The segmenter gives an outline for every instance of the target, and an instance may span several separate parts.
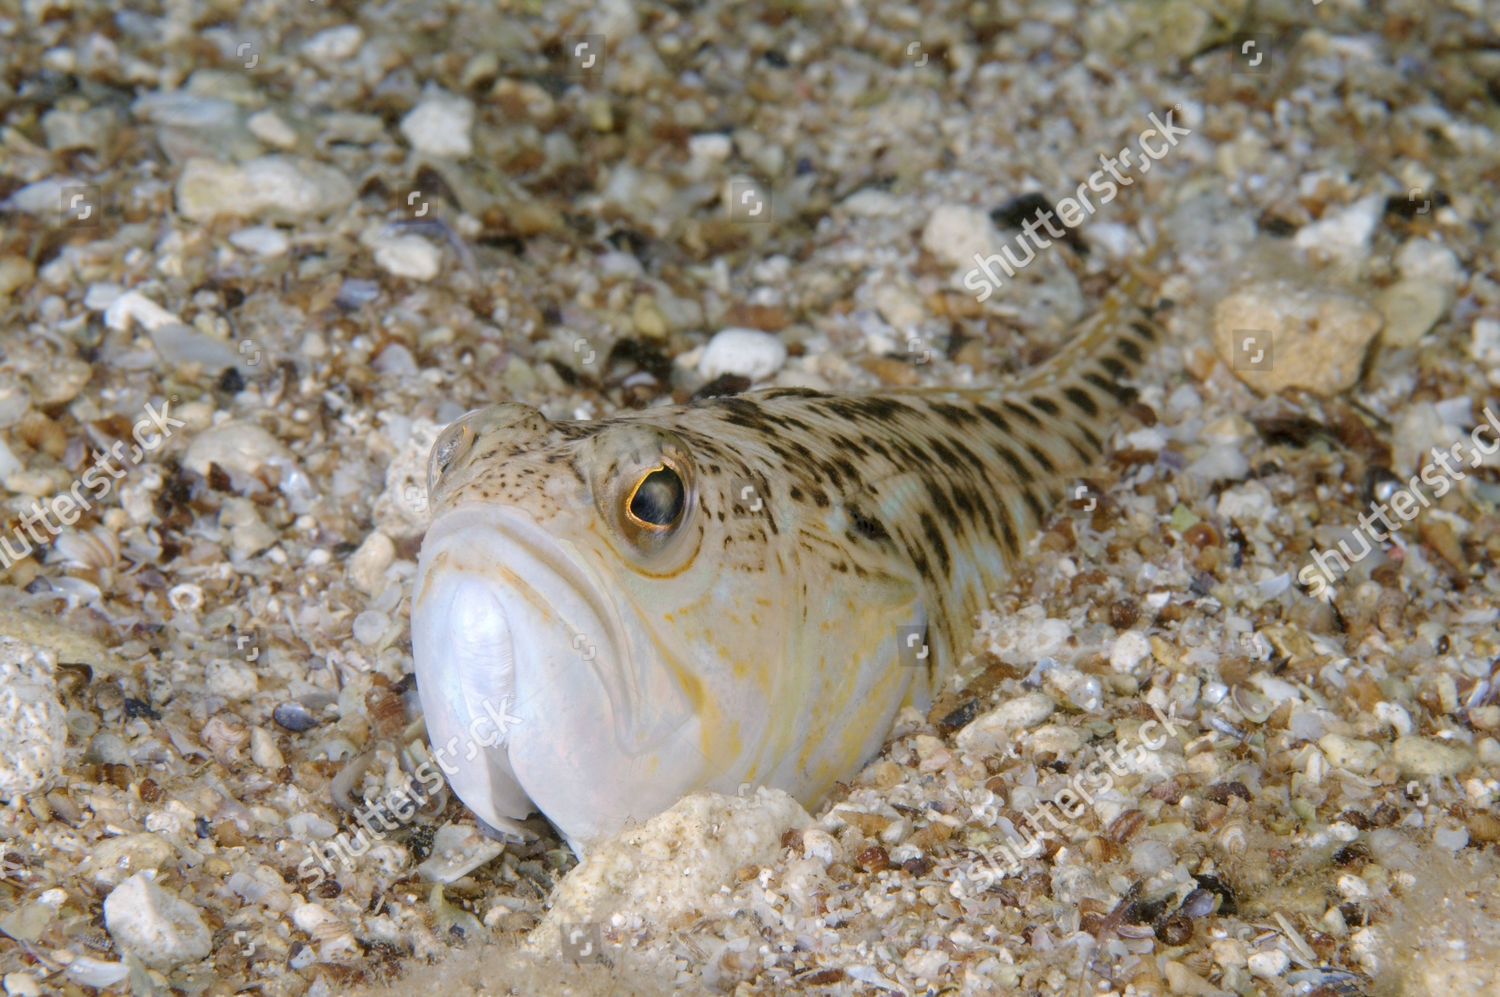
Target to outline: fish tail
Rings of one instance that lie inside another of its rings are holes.
[[[1019,381],[1015,388],[1024,392],[1042,390],[1069,380],[1075,380],[1087,371],[1102,372],[1119,381],[1133,376],[1143,364],[1150,352],[1161,340],[1161,329],[1149,319],[1150,301],[1159,286],[1153,267],[1160,254],[1163,239],[1158,236],[1141,260],[1127,263],[1126,275],[1112,287],[1085,326],[1061,350]],[[1112,356],[1120,362],[1119,373],[1112,364],[1101,368],[1097,362]],[[1120,349],[1121,341],[1129,345]]]
[[[1039,441],[1052,455],[1058,472],[1089,464],[1099,456],[1121,410],[1134,402],[1137,393],[1131,382],[1166,338],[1163,329],[1152,320],[1144,305],[1156,288],[1148,273],[1158,251],[1156,246],[1109,292],[1094,318],[1061,351],[1009,389],[1049,422]]]

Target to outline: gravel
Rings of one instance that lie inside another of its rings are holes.
[[[127,10],[79,0],[0,11],[0,538],[31,549],[0,567],[0,983],[7,994],[469,992],[531,994],[1500,993],[1499,768],[1500,482],[1492,455],[1409,483],[1500,408],[1500,267],[1486,227],[1495,214],[1494,5],[1193,2],[809,5],[796,17],[754,5],[282,5],[244,12],[183,4]],[[406,616],[426,510],[426,457],[440,428],[474,406],[514,399],[564,419],[684,400],[732,380],[824,388],[991,387],[1043,359],[1133,270],[1169,339],[1113,433],[1114,452],[1050,522],[977,625],[962,678],[928,713],[905,712],[884,752],[824,801],[694,796],[580,862],[540,819],[500,842],[440,786],[425,785]],[[1020,209],[1085,193],[1093,210],[999,285],[975,272],[974,253],[1024,256]],[[1371,498],[1404,490],[1427,501],[1317,596],[1303,578],[1318,553],[1359,548]],[[181,421],[155,446],[92,472],[153,411]],[[75,487],[90,505],[56,535],[21,518]],[[1137,137],[1171,109],[1180,134],[1145,168]],[[1270,367],[1236,363],[1244,328],[1274,332]],[[1102,157],[1138,152],[1106,204]]]

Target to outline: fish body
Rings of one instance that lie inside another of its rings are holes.
[[[538,809],[579,849],[700,789],[732,793],[745,784],[778,786],[809,805],[876,754],[903,704],[925,706],[954,671],[990,592],[1000,586],[1032,533],[1058,509],[1067,482],[1099,459],[1114,413],[1132,396],[1125,383],[1159,337],[1147,320],[1122,321],[1117,307],[1039,371],[1005,391],[912,391],[861,395],[774,388],[592,421],[552,422],[527,405],[501,404],[470,413],[447,428],[434,447],[428,479],[434,518],[424,539],[413,603],[412,636],[418,686],[435,754],[460,798],[487,823],[502,828]]]

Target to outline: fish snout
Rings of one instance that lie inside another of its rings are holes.
[[[513,636],[505,608],[491,580],[461,569],[442,571],[418,580],[419,597],[411,612],[414,665],[433,758],[462,802],[493,827],[505,827],[535,809],[517,781],[509,759],[508,746],[516,727],[522,722],[517,702]]]

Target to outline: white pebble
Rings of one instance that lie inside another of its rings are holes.
[[[1131,673],[1150,653],[1150,645],[1146,637],[1139,631],[1129,630],[1121,634],[1112,644],[1109,654],[1110,665],[1116,672]]]
[[[1290,961],[1289,956],[1283,951],[1278,949],[1267,951],[1257,952],[1249,956],[1247,960],[1247,967],[1252,975],[1268,979],[1279,977],[1288,968]]]
[[[989,750],[1000,744],[1015,731],[1037,726],[1055,710],[1055,702],[1044,693],[1037,692],[1022,695],[1006,701],[995,708],[976,718],[955,736],[955,745],[963,751]]]
[[[384,572],[394,560],[395,546],[391,538],[378,530],[371,533],[349,559],[347,567],[350,579],[356,588],[370,596],[375,596],[382,586]]]
[[[302,45],[303,55],[310,61],[317,64],[348,59],[358,51],[364,40],[364,31],[358,26],[351,23],[318,31]]]
[[[207,691],[231,701],[248,699],[258,691],[258,676],[255,670],[240,663],[223,659],[214,659],[205,667],[205,686]]]
[[[1152,839],[1146,839],[1135,845],[1130,861],[1131,868],[1141,877],[1149,877],[1171,866],[1175,860],[1172,848],[1164,842]]]
[[[1398,735],[1404,736],[1410,734],[1413,728],[1412,718],[1406,708],[1396,703],[1382,701],[1375,704],[1374,712],[1377,719],[1383,724],[1392,727]]]
[[[148,332],[168,325],[183,324],[178,316],[136,291],[126,291],[113,299],[104,310],[104,322],[109,329],[128,332],[133,321]]]
[[[210,464],[216,464],[231,475],[252,475],[278,460],[291,460],[290,451],[268,432],[252,422],[230,421],[203,431],[193,438],[183,458],[182,465],[203,476],[208,476]]]
[[[247,129],[255,138],[272,147],[285,150],[295,147],[297,140],[297,134],[281,117],[271,110],[264,110],[251,115],[246,122]]]
[[[401,121],[400,130],[416,151],[434,156],[449,157],[463,157],[473,152],[471,133],[474,117],[474,105],[470,100],[449,93],[433,86],[427,90],[422,99]]]
[[[283,255],[289,250],[289,238],[278,229],[270,226],[254,226],[241,229],[229,235],[228,240],[234,247],[258,256],[270,258]]]
[[[1461,268],[1457,255],[1450,249],[1430,239],[1424,238],[1413,238],[1405,243],[1398,251],[1395,258],[1396,266],[1404,278],[1429,282],[1451,289],[1460,281]]]
[[[389,626],[390,621],[388,615],[380,611],[370,610],[358,614],[353,621],[352,628],[354,639],[365,646],[374,646]]]
[[[276,771],[284,766],[285,761],[269,731],[260,727],[252,727],[250,731],[251,745],[251,759],[261,768],[268,771]]]
[[[212,935],[196,907],[168,893],[156,884],[147,872],[140,872],[125,880],[106,897],[103,906],[106,927],[118,946],[136,953],[148,966],[163,969],[204,958],[210,953]]]
[[[1368,898],[1370,894],[1369,886],[1361,877],[1348,873],[1343,873],[1337,878],[1336,886],[1341,896],[1348,900],[1359,900]]]
[[[1500,320],[1486,317],[1475,319],[1471,331],[1470,354],[1473,359],[1489,371],[1500,367]]]
[[[333,836],[338,830],[338,826],[313,812],[302,812],[286,817],[287,830],[298,840],[322,840]]]
[[[220,216],[292,221],[309,217],[325,217],[345,208],[354,200],[355,190],[348,178],[334,166],[311,160],[278,154],[253,159],[239,165],[199,157],[187,160],[175,189],[177,212],[190,221],[204,221]]]
[[[1293,241],[1300,248],[1348,261],[1358,262],[1368,255],[1372,236],[1383,213],[1386,197],[1378,194],[1363,198],[1346,207],[1330,211],[1321,219],[1298,230]]]
[[[1220,494],[1217,510],[1218,516],[1227,521],[1242,522],[1246,524],[1264,522],[1274,519],[1277,511],[1277,506],[1269,491],[1260,482],[1251,482],[1225,490]]]
[[[871,217],[895,217],[901,213],[904,202],[884,190],[866,187],[856,191],[841,202],[841,207],[852,215]]]
[[[974,255],[984,257],[992,253],[1001,240],[987,212],[981,209],[959,204],[948,204],[937,207],[928,220],[921,235],[921,247],[944,263],[954,266],[975,266]]]
[[[0,429],[6,429],[18,422],[30,409],[31,397],[22,384],[14,382],[0,386]],[[7,450],[0,458],[0,482],[11,472],[20,465]]]
[[[759,330],[730,327],[722,330],[713,336],[704,349],[698,363],[698,371],[705,378],[711,380],[725,374],[745,376],[754,382],[768,378],[780,368],[787,356],[786,347],[778,337]]]
[[[711,132],[692,136],[688,142],[689,155],[692,159],[701,161],[706,164],[725,162],[732,152],[732,142],[728,134],[720,132]]]
[[[199,364],[204,370],[215,372],[238,364],[242,357],[224,341],[208,335],[189,325],[178,323],[170,323],[151,329],[151,340],[158,353],[167,365],[175,367],[191,363]]]
[[[1432,841],[1440,847],[1453,851],[1457,851],[1465,847],[1469,844],[1470,837],[1467,829],[1463,827],[1452,828],[1439,826],[1434,828]]]
[[[24,186],[16,190],[3,203],[13,210],[33,215],[57,217],[62,210],[63,194],[66,188],[78,186],[85,181],[72,177],[49,177]]]
[[[473,826],[448,823],[440,828],[433,837],[429,857],[417,867],[418,874],[428,881],[445,883],[454,881],[499,855],[504,848],[500,842],[481,836]]]
[[[383,269],[396,276],[427,282],[437,276],[441,268],[441,252],[427,240],[417,235],[401,235],[380,239],[376,244],[374,255],[375,262]]]
[[[1207,485],[1217,481],[1236,481],[1241,479],[1249,472],[1249,461],[1235,444],[1212,446],[1203,454],[1184,469],[1184,473]]]
[[[65,712],[56,690],[53,652],[0,635],[0,796],[16,799],[43,789],[60,777],[66,746]]]
[[[9,973],[4,976],[2,983],[6,994],[10,997],[41,997],[42,991],[34,977],[25,973]]]

